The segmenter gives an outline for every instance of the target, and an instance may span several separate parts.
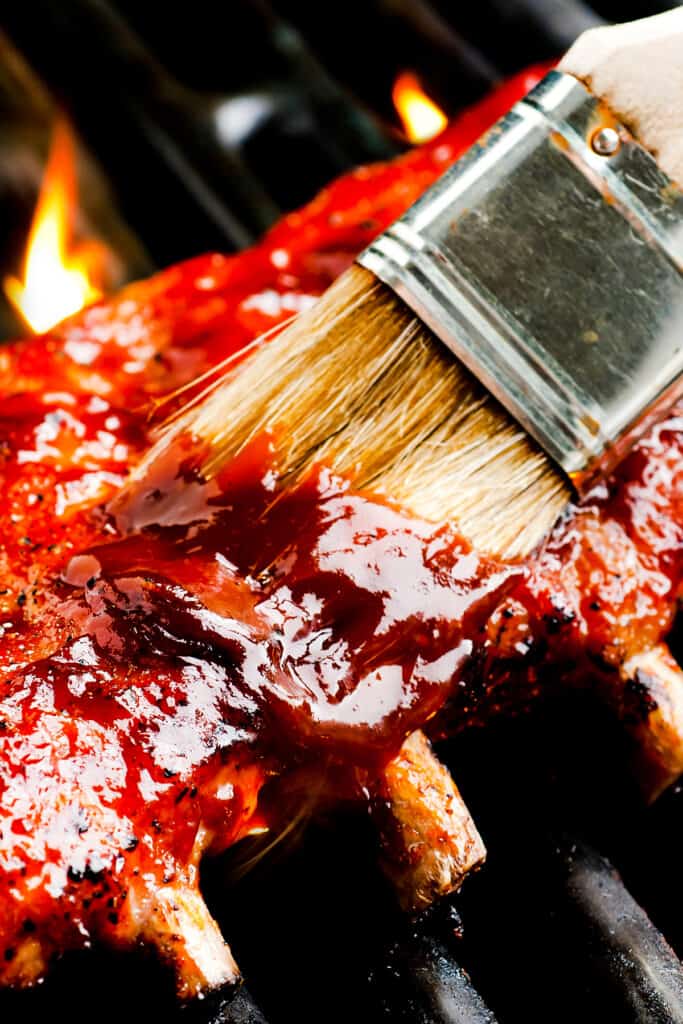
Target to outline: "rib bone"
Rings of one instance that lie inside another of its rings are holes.
[[[459,889],[468,874],[484,862],[486,850],[472,818],[448,770],[435,756],[429,742],[422,732],[415,731],[404,743],[399,754],[388,765],[375,795],[375,815],[380,829],[383,867],[395,887],[402,908],[411,911],[421,910],[437,899]]]
[[[237,981],[240,975],[230,950],[197,889],[182,885],[165,886],[157,891],[145,936],[158,947],[163,958],[174,967],[180,996],[184,998]]]
[[[683,671],[675,660],[666,644],[660,644],[631,658],[622,665],[621,674],[625,684],[622,712],[625,723],[636,740],[639,782],[647,799],[651,801],[683,774]]]
[[[140,875],[137,887],[131,887],[128,912],[133,918],[123,932],[132,935],[136,932],[142,941],[156,947],[160,955],[172,969],[175,976],[178,995],[185,999],[239,980],[240,974],[229,947],[209,911],[199,890],[198,881],[199,860],[213,838],[209,830],[200,828],[185,872],[168,884],[158,887]]]

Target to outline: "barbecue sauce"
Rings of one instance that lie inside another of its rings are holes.
[[[45,336],[17,343],[0,354],[0,473],[4,524],[0,541],[0,934],[5,950],[0,976],[21,985],[40,978],[52,953],[102,938],[119,945],[156,940],[183,980],[185,948],[160,910],[159,892],[195,886],[198,858],[268,824],[258,800],[262,785],[298,768],[324,774],[331,765],[352,791],[355,771],[378,772],[411,730],[430,721],[436,732],[456,730],[501,710],[517,710],[540,692],[548,675],[575,680],[616,673],[625,658],[659,641],[670,627],[681,588],[683,537],[683,416],[675,413],[640,444],[614,477],[568,513],[541,550],[524,563],[505,563],[472,550],[454,526],[423,523],[320,466],[292,491],[276,489],[277,442],[264,436],[210,484],[200,478],[190,447],[176,451],[144,504],[114,518],[106,509],[149,442],[150,427],[179,401],[175,391],[311,303],[374,236],[394,219],[541,75],[521,75],[450,126],[437,140],[391,164],[361,169],[335,183],[304,209],[287,217],[254,249],[237,257],[200,257],[95,306]]]

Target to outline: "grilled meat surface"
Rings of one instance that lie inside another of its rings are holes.
[[[273,492],[278,439],[265,437],[213,482],[201,480],[191,446],[158,469],[158,487],[138,506],[110,505],[148,445],[154,424],[186,396],[167,397],[314,301],[363,246],[398,215],[541,75],[541,70],[520,76],[452,124],[436,141],[388,165],[364,168],[342,179],[275,228],[256,249],[235,257],[215,255],[194,259],[99,303],[44,336],[18,342],[0,351],[0,476],[4,515],[0,547],[0,950],[0,975],[5,983],[25,985],[40,979],[54,954],[94,942],[155,945],[175,970],[181,996],[236,978],[236,967],[200,896],[197,873],[203,852],[219,852],[254,831],[280,828],[299,800],[369,800],[383,837],[388,870],[407,906],[418,906],[456,885],[484,851],[455,788],[417,729],[428,722],[436,737],[524,706],[558,681],[596,688],[637,736],[645,788],[654,794],[682,770],[683,682],[664,645],[681,590],[683,538],[683,410],[675,411],[641,443],[613,478],[567,514],[542,549],[524,563],[506,563],[474,551],[453,527],[423,523],[321,468],[290,494]]]

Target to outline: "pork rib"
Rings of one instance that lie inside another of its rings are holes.
[[[140,942],[156,945],[175,970],[181,995],[191,994],[236,976],[234,963],[198,893],[197,868],[203,852],[218,853],[252,831],[279,827],[271,793],[294,772],[332,779],[327,797],[370,799],[380,820],[387,864],[405,905],[416,906],[459,885],[466,870],[480,862],[482,846],[456,790],[416,729],[428,720],[435,736],[529,705],[552,679],[596,688],[633,729],[644,753],[651,794],[681,772],[680,675],[663,648],[681,590],[683,423],[680,410],[642,442],[612,481],[566,517],[541,551],[524,565],[503,565],[472,552],[450,532],[412,522],[382,502],[352,494],[347,482],[318,477],[318,489],[275,504],[273,515],[292,515],[273,535],[300,538],[271,552],[267,536],[237,523],[231,543],[205,545],[218,519],[228,538],[230,495],[268,480],[267,456],[257,481],[245,465],[232,467],[232,476],[208,487],[186,465],[168,492],[155,495],[147,529],[124,538],[106,509],[149,443],[152,418],[172,410],[175,399],[159,401],[313,301],[349,261],[524,91],[541,73],[522,76],[454,123],[436,142],[393,163],[355,172],[275,228],[257,248],[238,257],[208,256],[176,267],[93,307],[44,336],[17,343],[0,352],[0,486],[2,490],[0,698],[0,979],[26,985],[41,977],[52,955],[97,940],[124,947]],[[323,539],[327,560],[341,559],[347,599],[309,569]],[[411,547],[423,589],[403,593],[397,555]],[[412,601],[391,613],[405,628],[382,633],[387,598]],[[490,582],[463,618],[462,598],[473,580]],[[352,508],[361,509],[366,532],[343,536]],[[318,525],[315,536],[298,533],[304,507]],[[288,713],[290,694],[315,714]],[[378,566],[385,574],[382,592],[370,585]],[[373,635],[357,633],[360,619],[373,622]],[[324,662],[326,687],[315,689]],[[347,510],[334,519],[333,502]]]

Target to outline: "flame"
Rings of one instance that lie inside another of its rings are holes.
[[[31,329],[36,332],[45,331],[102,295],[97,284],[104,266],[104,245],[94,240],[74,245],[72,237],[73,223],[77,202],[75,147],[72,133],[65,120],[60,118],[55,125],[50,151],[26,247],[22,279],[9,275],[3,282],[6,295]]]
[[[444,113],[426,94],[422,88],[419,80],[414,73],[406,71],[399,74],[392,89],[392,99],[403,124],[405,132],[409,140],[414,143],[426,142],[436,136],[446,127],[448,120]]]

